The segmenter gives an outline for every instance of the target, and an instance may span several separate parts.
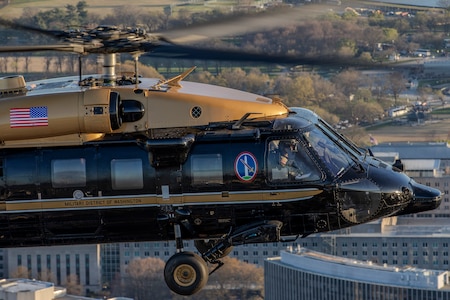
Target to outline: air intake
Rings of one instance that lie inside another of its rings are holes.
[[[14,75],[16,76],[9,76],[0,78],[0,98],[10,97],[24,95],[27,93],[26,84],[23,76],[19,75]]]

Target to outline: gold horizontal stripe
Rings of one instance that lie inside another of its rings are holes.
[[[118,207],[147,206],[155,205],[168,204],[189,204],[218,203],[234,203],[239,204],[239,202],[259,202],[286,201],[298,199],[308,198],[321,193],[322,190],[313,190],[265,191],[221,193],[211,193],[171,195],[169,199],[164,199],[160,196],[152,195],[141,197],[107,198],[60,199],[58,200],[30,200],[8,201],[0,202],[0,211],[12,212],[17,211],[38,211],[61,210],[97,208]]]

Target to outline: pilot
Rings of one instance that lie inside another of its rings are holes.
[[[292,148],[292,143],[280,142],[279,150],[280,150],[279,164],[282,169],[286,168],[289,179],[293,179],[298,180],[303,179],[309,176],[309,174],[305,174],[304,175],[300,167],[300,162],[297,162],[295,153]]]

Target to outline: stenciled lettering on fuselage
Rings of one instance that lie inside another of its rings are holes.
[[[246,151],[241,153],[235,158],[234,169],[235,173],[239,180],[243,182],[252,182],[255,178],[257,174],[258,168],[258,163],[256,157],[251,153]]]

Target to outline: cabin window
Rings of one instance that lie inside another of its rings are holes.
[[[288,182],[295,183],[293,182],[315,181],[320,180],[322,176],[320,172],[298,140],[294,139],[281,139],[279,140],[272,140],[268,143],[267,156],[267,161],[269,180],[273,182],[285,183]]]
[[[197,155],[191,155],[191,167],[192,184],[195,185],[222,184],[223,184],[223,177],[222,156],[219,154],[201,154]]]
[[[52,168],[52,186],[55,188],[78,187],[86,186],[86,160],[83,158],[79,158],[77,159],[62,159],[52,160],[51,166]]]
[[[115,190],[143,189],[143,165],[141,159],[113,159],[111,162],[111,172],[112,188]]]

